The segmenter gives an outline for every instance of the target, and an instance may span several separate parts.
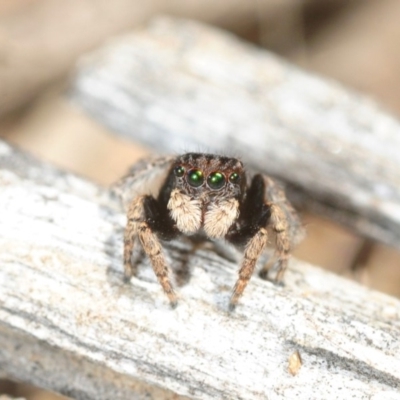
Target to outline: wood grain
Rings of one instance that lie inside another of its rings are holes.
[[[140,265],[140,274],[128,284],[122,284],[122,235],[125,218],[118,203],[108,190],[34,160],[1,142],[0,149],[0,368],[3,374],[79,399],[217,399],[282,399],[286,398],[329,399],[346,398],[400,399],[400,301],[292,259],[282,288],[254,276],[235,313],[228,312],[228,300],[237,272],[237,262],[228,261],[209,249],[200,249],[188,258],[189,281],[179,289],[180,304],[172,311],[147,261]],[[166,249],[171,264],[175,270],[190,251],[184,241],[169,243]],[[299,352],[303,364],[294,377],[289,371],[289,359],[295,351]]]

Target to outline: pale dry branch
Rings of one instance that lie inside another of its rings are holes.
[[[228,312],[228,298],[237,273],[237,263],[226,260],[209,249],[199,250],[188,258],[190,280],[179,289],[180,302],[176,310],[171,310],[147,261],[139,268],[139,276],[126,285],[122,281],[122,235],[125,219],[118,203],[108,191],[84,180],[35,161],[0,142],[0,370],[11,378],[22,380],[80,399],[171,399],[186,398],[209,399],[285,399],[289,398],[324,399],[350,398],[400,399],[400,301],[292,259],[283,289],[254,276],[235,313]],[[189,251],[185,244],[178,241],[168,245],[168,259],[175,268]],[[289,369],[289,360],[297,350],[303,363],[293,376]]]

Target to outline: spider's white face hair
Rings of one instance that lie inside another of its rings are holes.
[[[176,223],[179,230],[185,234],[193,234],[203,228],[207,236],[211,238],[223,238],[237,218],[239,213],[239,202],[242,196],[245,184],[245,178],[242,164],[238,159],[205,154],[189,153],[177,158],[172,168],[171,172],[174,176],[173,188],[168,205],[171,217]]]

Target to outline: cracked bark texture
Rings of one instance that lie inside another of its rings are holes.
[[[283,288],[254,276],[234,313],[227,311],[230,291],[237,276],[238,263],[227,260],[209,249],[200,249],[188,258],[189,281],[179,288],[180,303],[174,311],[170,307],[146,259],[140,264],[138,277],[127,284],[123,284],[122,239],[125,217],[119,203],[107,189],[37,161],[0,142],[0,365],[1,375],[28,382],[79,399],[261,399],[307,398],[400,399],[400,301],[298,261],[291,260]],[[191,251],[186,242],[176,241],[166,246],[167,257],[174,270]],[[289,359],[297,349],[303,363],[294,377],[289,371]]]
[[[297,207],[331,218],[365,236],[400,248],[400,167],[398,153],[400,146],[400,123],[370,100],[335,83],[302,71],[270,53],[248,44],[226,33],[194,22],[168,18],[158,18],[143,28],[129,35],[113,40],[81,62],[72,81],[71,98],[93,116],[119,134],[146,144],[159,152],[176,153],[191,150],[217,151],[241,157],[248,165],[279,178],[286,183],[289,196]]]

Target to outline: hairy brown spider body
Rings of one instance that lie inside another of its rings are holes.
[[[286,269],[291,248],[301,235],[302,230],[298,217],[279,186],[267,175],[246,173],[242,163],[234,158],[198,153],[189,153],[173,158],[162,158],[140,163],[132,171],[133,175],[127,181],[134,196],[128,208],[128,220],[124,236],[124,258],[125,276],[129,279],[137,270],[132,254],[139,242],[150,260],[155,273],[172,306],[176,305],[177,297],[171,284],[168,267],[162,249],[160,240],[170,240],[181,234],[190,235],[202,232],[210,239],[223,238],[234,245],[244,247],[244,253],[237,282],[234,287],[230,302],[231,310],[235,307],[253,273],[257,260],[267,245],[270,232],[275,236],[275,252],[278,272],[275,281],[280,282]],[[163,182],[154,172],[154,180],[158,180],[158,187],[151,188],[152,172],[165,168]],[[266,278],[269,264],[261,270],[260,275]]]

